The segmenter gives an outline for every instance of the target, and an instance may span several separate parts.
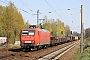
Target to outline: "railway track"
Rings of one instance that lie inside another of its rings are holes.
[[[8,60],[20,60],[22,58],[22,59],[26,59],[26,60],[46,60],[47,59],[47,60],[50,60],[51,59],[52,60],[52,59],[56,59],[56,56],[57,56],[71,47],[71,46],[75,45],[76,43],[74,43],[75,41],[74,42],[66,43],[66,44],[62,44],[61,46],[55,46],[50,48],[44,49],[38,51],[34,51],[34,52],[22,52],[22,51],[19,51],[18,52],[17,51],[16,52],[14,51],[14,53],[8,54],[8,55],[0,56],[0,60],[7,60],[8,59]],[[69,45],[69,47],[66,48],[65,46]],[[55,47],[59,47],[56,49]],[[51,48],[55,48],[53,50]],[[58,50],[63,49],[61,51]],[[71,43],[72,45],[70,45]],[[63,47],[61,47],[62,45]],[[45,53],[45,51],[47,52]],[[57,51],[56,53],[55,51]],[[49,51],[48,50],[49,49]],[[50,50],[52,50],[50,51]],[[73,44],[72,43],[73,43]],[[64,46],[63,45],[64,45]],[[65,47],[65,48],[64,47]],[[64,49],[64,50],[63,50]],[[51,56],[50,55],[51,55]],[[26,59],[27,58],[27,59]]]
[[[74,43],[69,45],[61,49],[59,49],[55,51],[51,52],[53,53],[47,54],[45,55],[40,57],[38,60],[58,60],[60,56],[64,54],[66,52],[73,47],[74,47],[77,42]]]

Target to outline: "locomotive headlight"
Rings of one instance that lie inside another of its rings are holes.
[[[34,41],[31,42],[34,43]]]

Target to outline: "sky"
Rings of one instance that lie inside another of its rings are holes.
[[[37,22],[37,16],[35,15],[37,12],[38,9],[40,13],[39,15],[39,19],[41,19],[45,17],[43,16],[47,16],[48,19],[51,19],[52,18],[56,20],[56,19],[60,19],[61,21],[65,23],[65,25],[69,25],[71,30],[72,31],[74,32],[75,31],[80,33],[81,32],[80,28],[81,29],[80,21],[81,17],[80,19],[81,15],[80,17],[81,12],[80,14],[81,10],[81,5],[83,5],[83,16],[84,20],[83,18],[84,22],[83,20],[84,24],[84,29],[89,28],[90,26],[90,19],[89,21],[90,17],[90,11],[89,13],[90,9],[90,6],[89,8],[90,4],[90,0],[0,0],[0,5],[5,6],[7,6],[9,1],[12,1],[18,10],[22,15],[25,22],[28,21],[30,25],[31,24],[35,24],[36,26]],[[26,11],[28,12],[23,12]],[[50,12],[52,13],[47,13]],[[69,9],[71,10],[68,10]],[[25,11],[22,11],[23,10]]]

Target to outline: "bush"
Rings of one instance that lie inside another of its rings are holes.
[[[89,37],[87,38],[86,38],[84,43],[84,45],[85,43],[84,48],[90,47],[90,37]]]

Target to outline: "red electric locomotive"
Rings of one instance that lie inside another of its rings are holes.
[[[50,32],[44,29],[34,28],[24,28],[21,30],[20,37],[20,42],[21,44],[20,45],[23,51],[28,51],[34,48],[38,48],[37,49],[45,47],[49,45],[50,45]]]

